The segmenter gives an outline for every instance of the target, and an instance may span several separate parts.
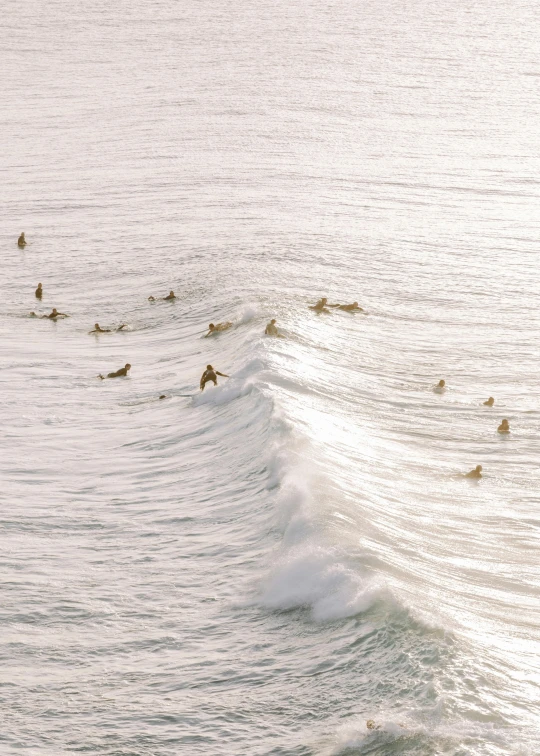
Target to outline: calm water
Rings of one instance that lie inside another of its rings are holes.
[[[535,756],[540,752],[539,379],[540,278],[538,263],[540,181],[539,8],[532,3],[327,3],[121,2],[8,2],[3,9],[2,143],[0,235],[3,255],[0,395],[2,622],[0,649],[0,753],[56,756],[76,752],[114,756],[354,756]],[[306,307],[322,295],[337,303],[358,300],[368,313],[316,315]],[[199,395],[198,380],[208,362],[232,377]],[[204,340],[207,323],[234,320],[234,330]],[[129,378],[102,382],[95,375],[132,363]],[[27,317],[53,307],[72,316],[56,323]],[[125,333],[88,335],[96,320],[103,328],[128,323]],[[269,318],[276,317],[286,339],[263,337]],[[486,477],[474,483],[459,475],[481,463]],[[146,301],[173,288],[179,296],[175,303]],[[510,420],[510,437],[495,432],[503,417]],[[15,244],[23,229],[30,243],[22,253]],[[444,395],[431,390],[440,377],[448,382]],[[42,303],[32,294],[39,280],[45,289]]]

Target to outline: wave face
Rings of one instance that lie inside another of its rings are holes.
[[[241,7],[205,0],[190,7],[158,1],[91,5],[56,0],[40,10],[7,4],[6,28],[11,30],[0,97],[4,126],[2,319],[0,551],[4,576],[0,649],[3,753],[65,754],[354,756],[532,756],[539,752],[538,388],[537,130],[529,113],[536,96],[536,27],[530,5],[479,2],[469,8],[384,3],[259,3]],[[322,295],[337,303],[358,300],[367,312],[316,314],[307,307]],[[199,377],[208,363],[230,376],[199,392]],[[26,316],[53,307],[72,316],[55,323]],[[101,382],[95,376],[132,363],[130,378]],[[207,323],[229,320],[232,329],[205,339]],[[121,333],[88,335],[96,320],[104,327],[128,324]],[[274,316],[285,338],[266,338],[263,327]],[[485,469],[480,483],[460,476],[478,463]],[[511,422],[509,438],[495,432],[503,416]],[[30,244],[22,253],[14,242],[23,228]],[[147,301],[175,289],[177,301]],[[443,395],[431,390],[441,377],[448,383]],[[45,292],[40,303],[32,295],[39,280]]]

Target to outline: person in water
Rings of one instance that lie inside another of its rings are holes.
[[[509,421],[507,419],[503,419],[501,423],[498,428],[498,432],[501,433],[510,433]]]
[[[493,397],[489,397],[487,401],[483,402],[483,405],[486,406],[492,407],[494,405],[494,401],[495,401]]]
[[[267,325],[265,329],[265,335],[279,337],[283,338],[284,337],[280,334],[276,325],[276,321],[277,320],[273,319]]]
[[[323,312],[328,313],[331,311],[326,308],[327,302],[327,298],[321,298],[315,305],[311,306],[309,306],[309,309],[311,309],[317,312]]]
[[[233,326],[232,322],[225,322],[216,324],[210,323],[208,327],[209,329],[208,333],[204,335],[207,337],[218,332],[224,331]]]
[[[359,307],[358,302],[353,302],[355,303],[345,305],[337,304],[329,304],[328,307],[338,308],[343,311],[351,312],[360,311],[364,311],[363,308]]]
[[[435,392],[442,393],[445,389],[446,383],[445,385],[445,380],[441,379],[435,387],[434,390]]]
[[[202,376],[200,382],[200,387],[202,392],[205,387],[206,383],[212,381],[216,387],[217,385],[217,376],[228,377],[229,376],[218,371],[213,369],[212,365],[208,365]]]
[[[124,367],[114,372],[109,373],[106,377],[100,374],[99,373],[98,377],[103,380],[107,378],[126,377],[128,373],[131,368],[131,366],[128,362]]]
[[[17,242],[19,248],[24,249],[24,248],[27,244],[27,243],[25,239],[25,234],[26,233],[22,232],[19,237]]]
[[[41,300],[43,293],[42,284],[40,283],[39,282],[37,288],[35,291],[35,297]]]
[[[475,479],[479,479],[482,478],[482,465],[477,465],[475,469],[467,473],[464,477],[469,478]]]
[[[49,315],[45,315],[37,316],[34,311],[30,312],[30,317],[39,317],[42,319],[48,319],[55,320],[60,317],[71,317],[64,313],[58,312],[56,308],[53,308],[51,313]]]
[[[123,330],[126,326],[126,324],[121,324],[118,328],[114,329],[102,329],[99,325],[99,323],[95,323],[94,328],[94,329],[89,332],[89,334],[96,333],[108,333],[113,332],[113,330],[116,332]]]
[[[176,295],[175,295],[173,290],[171,290],[167,296],[163,297],[163,301],[171,301],[175,299],[176,299]],[[151,296],[148,297],[148,301],[156,301],[155,297],[151,295]]]

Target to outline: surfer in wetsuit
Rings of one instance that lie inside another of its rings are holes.
[[[229,376],[218,371],[213,369],[212,365],[208,365],[202,376],[200,382],[200,386],[202,392],[206,384],[206,383],[212,381],[216,387],[217,385],[217,375],[224,377],[229,377]]]
[[[26,233],[22,232],[19,237],[17,243],[19,248],[24,249],[24,248],[27,244],[26,240],[25,239],[25,234]]]
[[[350,312],[360,311],[364,311],[363,308],[359,307],[358,302],[354,302],[354,303],[346,305],[336,304],[330,304],[327,306],[339,309],[343,311]]]
[[[94,329],[89,332],[89,334],[96,333],[109,333],[113,331],[113,329],[103,329],[100,327],[98,323],[95,323]],[[126,326],[126,324],[122,324],[116,329],[114,329],[117,332],[123,330]]]
[[[114,372],[109,373],[106,377],[100,374],[99,373],[98,377],[103,380],[106,378],[110,378],[123,377],[127,376],[129,370],[130,370],[131,366],[128,362],[124,367]]]
[[[207,337],[215,333],[220,332],[226,330],[233,326],[232,322],[225,322],[223,323],[219,323],[216,325],[211,322],[208,326],[209,330],[205,337]]]
[[[33,317],[39,317],[42,319],[48,319],[55,320],[60,317],[70,317],[70,316],[64,313],[62,313],[58,312],[56,308],[53,308],[51,313],[49,315],[45,315],[37,316],[35,312],[30,312],[30,316]]]
[[[43,294],[42,285],[41,283],[38,283],[38,286],[36,290],[35,291],[35,297],[41,300]]]
[[[328,313],[331,311],[326,308],[327,302],[327,298],[322,298],[313,306],[309,306],[309,309],[311,309],[317,312],[323,312]]]
[[[168,295],[162,298],[164,302],[165,301],[171,301],[175,299],[176,299],[176,295],[175,295],[173,290],[172,289]],[[148,296],[148,301],[156,301],[156,298],[152,295]]]
[[[442,393],[445,389],[445,380],[441,379],[437,385],[433,390],[438,393]]]
[[[498,432],[501,433],[510,433],[509,423],[507,419],[503,419],[499,427],[498,428]]]
[[[464,475],[465,478],[478,479],[482,478],[482,473],[481,475],[482,468],[483,470],[482,465],[477,465],[475,469]]]
[[[489,397],[487,401],[483,402],[483,405],[486,406],[492,407],[494,405],[494,401],[495,401],[493,397]]]

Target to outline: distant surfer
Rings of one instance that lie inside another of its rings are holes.
[[[265,329],[265,335],[273,336],[283,338],[282,334],[280,334],[276,325],[276,319],[272,319],[267,325]]]
[[[475,479],[479,479],[482,478],[482,465],[477,465],[476,468],[464,475],[465,478]]]
[[[121,324],[118,328],[114,329],[102,329],[99,324],[100,323],[95,323],[94,328],[94,329],[89,332],[89,334],[98,333],[104,333],[117,332],[123,330],[126,326],[126,324]]]
[[[208,327],[210,331],[204,336],[207,337],[218,332],[224,331],[232,327],[233,323],[231,322],[224,322],[216,324],[210,323]]]
[[[441,393],[445,391],[445,380],[441,379],[438,383],[434,388],[433,390],[438,393]]]
[[[160,299],[163,299],[163,301],[171,301],[175,299],[176,299],[176,295],[175,295],[173,290],[171,290],[168,295]],[[156,296],[155,298],[152,294],[148,297],[148,301],[156,301]]]
[[[208,382],[212,381],[216,387],[217,385],[217,376],[228,377],[229,376],[218,371],[213,368],[212,365],[208,365],[202,376],[200,381],[200,385],[201,391],[204,391],[205,386]]]
[[[493,397],[489,397],[487,401],[483,402],[483,405],[486,406],[491,407],[494,405],[494,401],[495,401]]]
[[[39,282],[37,288],[35,291],[35,297],[41,300],[42,298],[43,293],[42,284],[40,283]]]
[[[26,240],[25,239],[25,234],[26,233],[22,232],[19,237],[17,243],[19,248],[24,249],[24,248],[27,244]]]
[[[103,380],[107,378],[126,377],[128,373],[131,368],[131,366],[128,362],[124,367],[114,372],[109,373],[106,377],[100,374],[99,373],[98,377]]]
[[[328,302],[327,298],[321,298],[315,305],[311,306],[309,306],[309,309],[311,309],[315,311],[320,313],[321,312],[328,313],[331,311],[327,309],[327,302]]]
[[[167,398],[167,396],[165,395],[160,395],[159,398],[161,400]]]
[[[38,316],[34,311],[30,312],[30,317],[40,317],[41,319],[45,319],[56,320],[57,318],[70,317],[70,316],[64,313],[58,312],[56,308],[53,308],[51,313],[48,315],[44,315]]]
[[[374,720],[370,719],[366,721],[366,726],[368,730],[377,730],[381,729],[381,726],[376,724]]]
[[[343,311],[349,312],[364,311],[358,304],[358,302],[353,302],[355,303],[343,305],[339,304],[330,304],[327,306],[339,309]]]
[[[510,433],[509,421],[507,419],[503,419],[497,430],[498,430],[499,433]]]

